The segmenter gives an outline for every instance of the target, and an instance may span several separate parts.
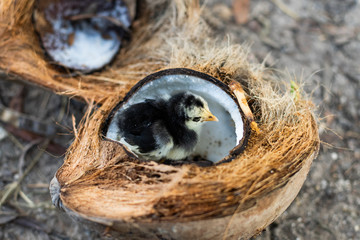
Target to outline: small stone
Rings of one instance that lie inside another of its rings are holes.
[[[0,141],[6,138],[8,135],[7,131],[2,127],[0,125]]]
[[[221,20],[229,22],[232,19],[233,15],[232,11],[231,10],[226,4],[220,3],[221,4],[216,4],[213,8],[214,15],[215,13]]]
[[[19,174],[17,173],[15,174],[14,175],[14,180],[18,180],[19,178]]]
[[[354,154],[355,159],[360,159],[360,150],[356,150],[355,149]]]
[[[326,180],[322,180],[321,183],[321,189],[323,189],[323,190],[327,188],[328,184]]]
[[[337,160],[338,158],[338,154],[336,152],[332,152],[334,153],[331,153],[331,156],[332,160]]]

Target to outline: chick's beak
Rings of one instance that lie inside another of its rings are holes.
[[[208,109],[205,109],[204,112],[203,117],[203,121],[219,121],[217,117],[212,114]]]

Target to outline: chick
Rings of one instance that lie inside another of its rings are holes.
[[[159,160],[164,159],[179,160],[184,159],[192,153],[198,141],[202,123],[206,121],[219,121],[210,111],[207,102],[201,97],[190,92],[180,92],[173,96],[167,100],[161,99],[147,99],[143,102],[132,105],[125,109],[118,118],[117,123],[119,130],[120,142],[124,144],[133,152],[141,158],[148,160]]]

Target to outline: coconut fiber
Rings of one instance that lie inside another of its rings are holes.
[[[197,1],[183,0],[166,1],[162,0],[148,1],[138,1],[139,5],[135,21],[132,26],[130,40],[124,44],[114,60],[102,70],[85,75],[68,71],[54,65],[45,53],[35,29],[32,14],[36,5],[34,0],[2,0],[1,4],[0,37],[0,68],[2,72],[51,89],[58,93],[81,98],[89,103],[89,109],[75,133],[75,140],[67,152],[63,166],[56,173],[59,189],[60,206],[87,219],[101,219],[112,222],[116,221],[133,222],[185,222],[230,216],[255,206],[257,201],[287,184],[294,175],[301,170],[306,160],[316,155],[319,144],[317,126],[313,113],[313,105],[304,95],[301,88],[294,84],[288,76],[274,73],[260,64],[247,62],[248,48],[238,44],[231,43],[231,39],[214,35],[202,13],[208,10]],[[143,162],[128,156],[119,144],[104,140],[102,134],[102,126],[110,112],[134,84],[149,74],[169,68],[187,68],[206,73],[227,84],[234,80],[240,82],[244,89],[249,104],[260,131],[251,133],[248,145],[245,150],[230,162],[208,167],[186,164],[178,166],[165,165],[154,162]],[[257,226],[261,229],[267,226]]]

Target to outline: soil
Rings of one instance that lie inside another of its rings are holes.
[[[263,62],[269,67],[276,69],[302,82],[306,91],[317,107],[322,144],[320,152],[301,191],[293,203],[280,217],[255,239],[360,239],[360,67],[360,3],[355,0],[320,0],[316,1],[276,0],[252,0],[248,9],[245,0],[232,0],[246,7],[231,7],[233,1],[208,0],[209,9],[207,18],[209,23],[224,40],[250,45],[251,53],[249,57],[250,61]],[[26,137],[26,130],[18,128],[18,132],[11,131],[8,124],[0,123],[0,190],[3,195],[11,185],[13,190],[0,210],[0,239],[102,239],[106,236],[76,222],[52,206],[48,188],[49,182],[63,161],[63,151],[71,144],[73,124],[72,115],[79,122],[86,109],[86,104],[66,97],[60,96],[40,88],[11,80],[1,75],[0,86],[0,107],[13,108],[46,123],[47,128],[57,130],[46,152],[38,159],[41,148],[38,144],[42,139],[36,136]],[[36,165],[27,173],[26,169],[32,164]],[[19,187],[14,186],[19,181]],[[239,14],[243,17],[234,17]]]

